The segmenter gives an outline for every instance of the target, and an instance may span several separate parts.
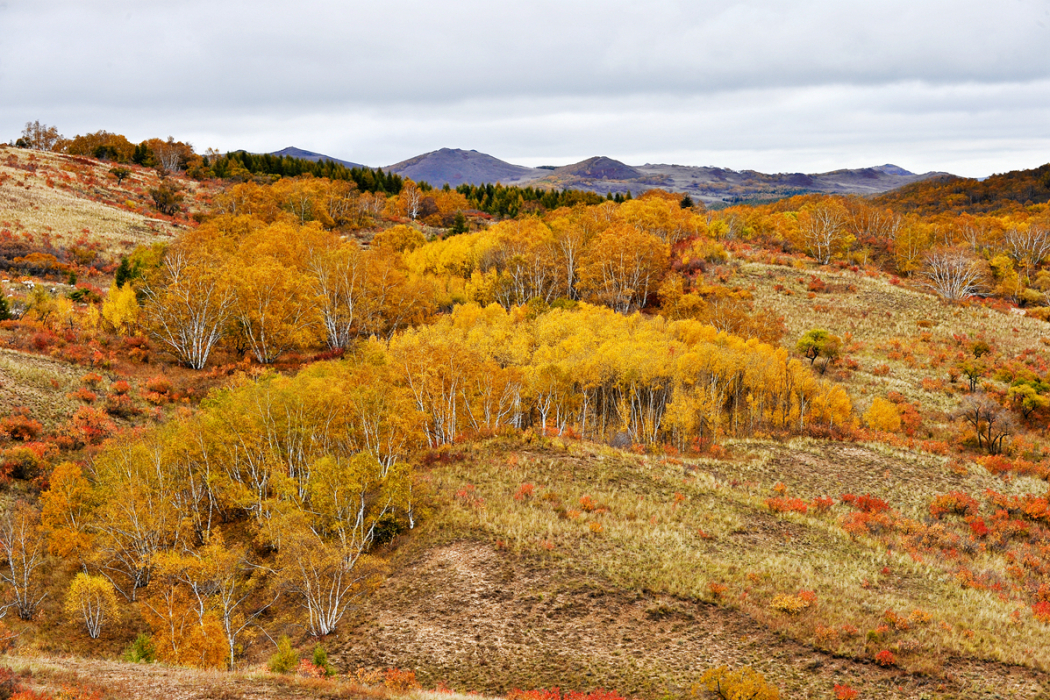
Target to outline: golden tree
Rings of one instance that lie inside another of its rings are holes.
[[[120,614],[112,583],[104,577],[79,572],[73,579],[65,601],[65,611],[72,616],[80,616],[85,624],[90,639],[98,639],[105,619],[119,619]]]

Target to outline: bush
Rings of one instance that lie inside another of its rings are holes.
[[[156,651],[151,637],[145,633],[140,633],[136,638],[126,649],[123,654],[123,661],[131,663],[152,663],[156,661]]]
[[[298,653],[292,646],[290,638],[286,635],[282,635],[278,641],[278,650],[269,660],[267,666],[272,673],[289,673],[296,669],[299,663],[300,658]]]
[[[810,607],[811,602],[805,598],[797,596],[778,594],[771,601],[770,606],[772,609],[789,614],[798,614]]]
[[[331,676],[335,675],[335,669],[329,664],[327,653],[323,646],[318,643],[313,650],[312,655],[312,664],[323,671],[325,676]]]
[[[405,692],[411,690],[418,689],[421,687],[416,678],[414,671],[404,671],[396,668],[392,668],[385,671],[384,682],[384,686],[390,690],[397,692]]]
[[[707,690],[723,700],[779,700],[779,692],[777,688],[767,683],[763,675],[746,665],[736,671],[729,671],[728,667],[723,666],[706,671],[701,678],[701,682]]]
[[[43,426],[40,422],[30,418],[27,408],[16,408],[7,416],[0,420],[0,436],[5,436],[13,440],[25,442],[34,440],[43,430]]]

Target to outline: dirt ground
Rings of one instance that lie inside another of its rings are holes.
[[[356,627],[332,648],[331,658],[341,669],[398,667],[415,670],[426,686],[442,681],[456,689],[493,693],[552,686],[577,689],[612,688],[627,696],[648,698],[685,697],[707,667],[750,664],[779,686],[784,698],[832,698],[834,683],[849,684],[867,698],[1050,698],[1050,677],[1030,669],[969,661],[948,662],[950,672],[946,678],[918,677],[826,654],[778,636],[745,615],[716,606],[655,595],[622,593],[603,585],[531,566],[528,562],[483,543],[465,541],[417,553],[360,609]]]

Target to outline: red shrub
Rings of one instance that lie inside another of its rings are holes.
[[[11,413],[0,421],[0,435],[19,441],[30,441],[36,438],[43,430],[43,425],[39,422],[30,418],[28,408],[15,408]]]
[[[979,504],[974,498],[963,492],[955,491],[936,496],[930,504],[930,512],[933,517],[940,518],[947,514],[954,514],[966,516],[976,515],[979,509]]]
[[[834,689],[836,700],[855,700],[858,696],[858,691],[847,685],[834,684]]]
[[[879,652],[875,656],[875,662],[881,666],[887,667],[895,665],[897,661],[895,656],[890,650],[884,650]]]
[[[384,675],[384,686],[390,690],[398,692],[405,692],[417,689],[421,687],[416,678],[414,671],[391,668],[386,671]]]
[[[534,485],[527,483],[523,483],[515,494],[514,499],[519,501],[528,499],[533,495],[534,489]]]
[[[847,504],[865,513],[879,513],[889,511],[890,507],[886,501],[868,494],[857,496],[850,494],[843,494],[840,498],[842,502]]]
[[[148,378],[145,385],[147,391],[159,394],[170,394],[173,387],[170,379],[163,375],[158,375]]]
[[[119,380],[111,384],[110,389],[110,393],[120,396],[127,394],[130,390],[130,385],[127,381]]]
[[[818,513],[822,514],[828,512],[833,507],[835,502],[833,498],[824,496],[826,497],[817,497],[811,502],[810,506]]]
[[[764,500],[764,505],[772,512],[782,513],[791,512],[797,512],[802,514],[806,514],[808,510],[808,506],[803,499],[787,497],[777,497]]]

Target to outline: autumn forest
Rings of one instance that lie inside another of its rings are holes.
[[[666,189],[616,194],[484,184],[442,187],[369,168],[242,152],[201,152],[173,138],[134,142],[104,131],[66,138],[35,121],[14,145],[0,147],[0,588],[1,697],[108,698],[139,693],[128,668],[220,669],[206,683],[242,683],[222,697],[258,697],[252,687],[304,697],[399,697],[414,693],[480,693],[514,699],[1036,697],[1050,677],[1050,165],[978,180],[939,176],[873,197],[808,192],[758,204],[708,206]],[[56,659],[88,659],[102,670],[66,677]]]

